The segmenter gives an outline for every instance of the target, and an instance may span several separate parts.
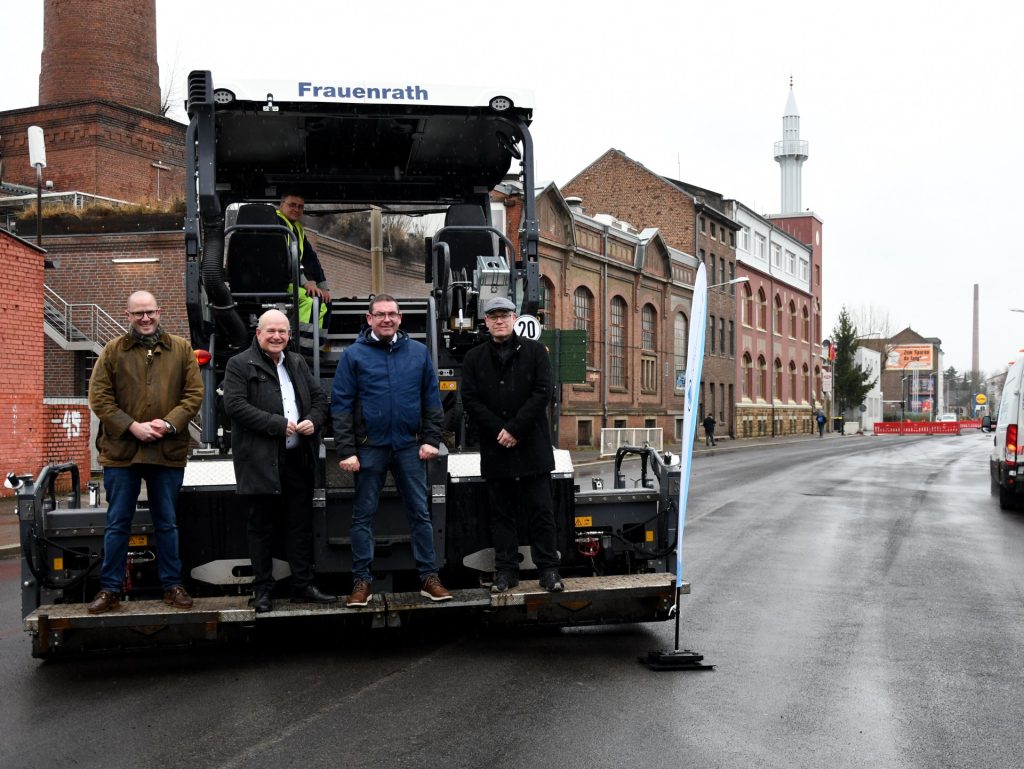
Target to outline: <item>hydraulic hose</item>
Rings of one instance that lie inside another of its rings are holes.
[[[248,340],[248,334],[245,326],[235,309],[235,304],[229,288],[224,281],[223,265],[225,241],[224,234],[224,221],[221,217],[210,222],[204,220],[203,233],[202,279],[210,306],[219,327],[225,335],[228,346],[239,349],[245,346]]]

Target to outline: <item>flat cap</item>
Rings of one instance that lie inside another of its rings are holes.
[[[514,304],[506,297],[494,297],[487,300],[484,304],[484,313],[487,314],[498,311],[509,311],[514,312],[516,308]]]

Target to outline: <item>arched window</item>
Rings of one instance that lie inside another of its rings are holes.
[[[593,294],[585,287],[581,286],[576,289],[573,296],[573,328],[577,330],[583,330],[587,332],[587,364],[593,368],[596,364],[595,353],[596,349]]]
[[[763,400],[766,398],[767,384],[767,365],[764,356],[759,356],[757,363],[758,370],[756,384],[756,398]]]
[[[814,369],[815,391],[814,396],[816,400],[823,401],[823,390],[822,373],[820,367],[816,365]]]
[[[542,276],[540,280],[539,292],[540,294],[538,316],[540,323],[544,326],[549,326],[556,327],[555,319],[557,318],[553,301],[554,294],[553,285],[550,280]]]
[[[776,358],[774,362],[774,390],[772,399],[778,401],[783,399],[783,368],[781,360]]]
[[[801,391],[804,401],[804,402],[811,403],[809,368],[807,364],[805,363],[802,368],[802,375],[803,381]]]
[[[789,335],[792,339],[797,339],[797,316],[795,303],[791,300],[788,307],[790,320]]]
[[[790,361],[789,366],[789,383],[790,387],[789,394],[789,401],[796,403],[799,399],[799,394],[797,376],[797,368],[795,362]]]
[[[763,289],[759,289],[757,297],[757,328],[764,330],[767,328],[767,300],[766,295]]]
[[[682,392],[684,388],[684,381],[686,366],[686,358],[688,342],[688,332],[689,324],[686,315],[679,311],[674,318],[674,360],[675,388],[677,392]]]
[[[626,316],[627,309],[625,300],[617,296],[611,300],[610,315],[610,344],[609,348],[610,360],[609,385],[616,387],[626,387],[627,383],[626,372],[626,341],[627,337]]]
[[[774,298],[775,316],[774,328],[773,330],[775,334],[782,335],[784,327],[783,324],[783,303],[781,298],[777,293]]]
[[[745,283],[743,286],[743,318],[741,319],[744,326],[754,326],[754,292],[751,290],[750,285]]]
[[[741,398],[753,399],[753,362],[749,353],[744,353],[742,359],[741,386]]]
[[[657,343],[656,332],[657,314],[653,305],[649,304],[645,304],[642,310],[642,325],[641,346],[643,350],[653,352],[657,350],[656,341]]]
[[[803,341],[809,341],[810,331],[809,313],[808,309],[805,305],[802,309],[802,337]]]
[[[657,361],[657,313],[654,306],[650,304],[645,304],[642,309],[641,316],[641,391],[648,393],[656,393],[658,388]]]

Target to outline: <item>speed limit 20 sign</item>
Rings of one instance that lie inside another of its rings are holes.
[[[515,333],[521,336],[536,341],[540,339],[542,330],[542,325],[538,319],[531,315],[522,315],[517,317],[514,326]]]

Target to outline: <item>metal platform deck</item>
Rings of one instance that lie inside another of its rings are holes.
[[[614,617],[618,621],[654,621],[667,618],[675,597],[675,577],[671,573],[565,578],[566,591],[552,594],[540,588],[537,580],[524,580],[517,588],[493,596],[486,588],[452,590],[451,601],[434,602],[417,592],[377,593],[366,607],[349,608],[343,598],[335,604],[292,603],[287,599],[275,599],[273,611],[257,614],[249,604],[248,596],[196,598],[192,609],[174,609],[157,600],[123,601],[117,610],[97,615],[88,614],[86,604],[54,604],[42,606],[25,617],[24,630],[32,634],[35,656],[47,656],[75,646],[73,639],[80,633],[90,637],[105,634],[123,638],[126,632],[143,647],[146,639],[169,635],[180,641],[215,641],[231,626],[258,627],[260,623],[299,617],[369,618],[377,626],[393,625],[395,617],[414,612],[457,610],[477,613],[487,622],[502,625],[531,624],[586,624]],[[683,582],[682,593],[689,593],[689,583]]]

